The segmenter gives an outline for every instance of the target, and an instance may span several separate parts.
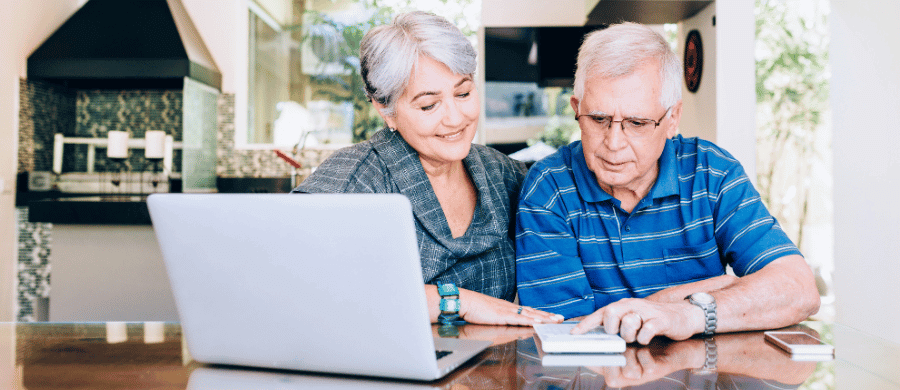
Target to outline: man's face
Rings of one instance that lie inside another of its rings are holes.
[[[613,79],[594,77],[586,79],[584,95],[580,102],[574,95],[570,101],[577,115],[583,115],[579,120],[583,149],[588,168],[594,173],[599,185],[611,195],[615,189],[625,189],[644,194],[651,188],[658,174],[657,162],[663,151],[666,140],[676,134],[681,111],[681,101],[670,108],[660,106],[660,84],[659,67],[654,61],[637,68],[632,74]],[[645,132],[638,133],[626,130],[629,120],[633,123],[650,120]],[[597,123],[601,117],[611,117],[613,122],[608,128]],[[653,124],[664,116],[658,127]]]

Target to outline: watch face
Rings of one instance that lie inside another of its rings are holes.
[[[691,295],[691,299],[701,304],[709,304],[714,302],[714,298],[709,294],[707,293],[702,292],[698,293],[695,293]]]

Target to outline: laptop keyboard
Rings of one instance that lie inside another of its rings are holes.
[[[440,359],[443,357],[448,355],[452,353],[452,351],[437,351],[437,350],[435,351],[436,355],[436,359]]]

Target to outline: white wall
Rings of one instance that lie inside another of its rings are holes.
[[[239,71],[246,70],[247,18],[247,9],[244,1],[240,0],[213,1],[205,0],[181,0],[183,4],[216,64],[222,76],[222,91],[228,93],[234,93],[240,82],[246,83],[246,75],[241,81],[237,78]],[[239,69],[242,63],[244,68]]]
[[[0,321],[9,321],[15,318],[17,243],[17,230],[14,203],[14,190],[17,168],[19,89],[19,77],[25,77],[27,56],[85,2],[85,0],[60,0],[46,1],[13,0],[4,2],[4,11],[0,13],[0,178],[5,186],[0,192]]]
[[[756,107],[755,72],[755,18],[753,1],[741,1],[721,0],[714,3],[716,10],[716,90],[717,132],[716,143],[727,150],[741,162],[752,183],[756,183]]]
[[[836,314],[838,322],[869,334],[900,343],[900,334],[894,328],[900,321],[900,305],[896,301],[900,294],[900,209],[891,205],[894,196],[900,192],[900,152],[900,132],[895,120],[900,114],[900,27],[896,20],[900,12],[900,2],[892,0],[873,0],[862,2],[832,0],[830,22],[831,38],[830,57],[832,72],[830,96],[833,116],[835,276]]]
[[[685,41],[688,33],[693,30],[699,30],[703,51],[703,65],[699,87],[695,93],[687,90],[686,85],[682,81],[682,89],[683,111],[680,124],[680,133],[686,137],[698,137],[717,143],[716,125],[717,99],[717,89],[716,66],[718,62],[716,57],[717,51],[716,27],[712,25],[712,19],[716,12],[715,4],[707,7],[696,15],[678,24],[678,34],[676,52],[683,59]]]
[[[704,62],[701,81],[696,94],[683,89],[684,110],[680,128],[684,136],[696,136],[713,142],[729,151],[740,161],[752,182],[756,182],[756,123],[755,64],[755,19],[752,1],[720,1],[712,4],[693,17],[679,23],[677,54],[683,56],[683,44],[689,31],[695,29],[700,31],[703,47]],[[715,26],[711,23],[714,17],[716,21]]]
[[[585,24],[587,16],[597,2],[593,0],[482,0],[482,18],[481,22],[484,27],[527,27],[550,26],[580,26]]]

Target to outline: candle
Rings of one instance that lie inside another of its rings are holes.
[[[166,133],[163,131],[156,130],[146,131],[145,138],[145,158],[150,159],[160,159],[164,157],[165,141]]]
[[[53,167],[53,172],[57,174],[61,174],[62,167],[63,163],[64,141],[64,135],[60,133],[56,133],[54,137]]]
[[[107,158],[128,158],[128,144],[129,134],[124,131],[108,131]]]

